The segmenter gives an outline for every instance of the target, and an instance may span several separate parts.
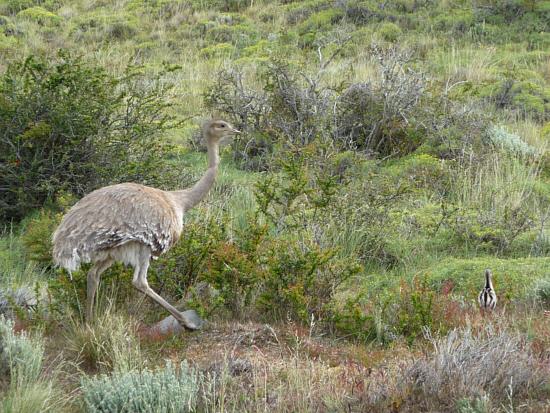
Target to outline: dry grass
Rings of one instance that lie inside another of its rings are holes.
[[[138,323],[125,315],[116,313],[109,309],[95,320],[93,324],[89,325],[73,318],[68,320],[68,324],[62,333],[65,339],[65,349],[66,355],[71,362],[75,363],[85,370],[94,372],[125,371],[142,368],[144,364],[137,335],[138,329]]]
[[[494,405],[508,405],[512,410],[517,401],[527,399],[542,392],[546,383],[548,371],[543,368],[533,354],[523,335],[502,330],[489,324],[479,333],[475,335],[471,328],[453,330],[445,337],[435,338],[427,334],[428,339],[434,350],[415,363],[405,372],[406,392],[409,396],[409,400],[426,410],[435,409],[452,409],[457,400],[464,399],[473,400],[489,396]]]

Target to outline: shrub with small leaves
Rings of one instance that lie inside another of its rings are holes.
[[[379,27],[378,32],[383,39],[389,42],[396,42],[399,37],[402,33],[401,28],[395,24],[390,22],[385,22]]]
[[[4,316],[0,316],[0,376],[4,377],[9,376],[12,381],[17,381],[18,385],[31,384],[38,379],[41,371],[44,352],[44,348],[43,344],[40,340],[29,337],[25,332],[18,335],[13,332],[14,325],[13,321],[5,319]]]
[[[30,20],[44,26],[56,26],[60,24],[63,19],[57,15],[39,6],[24,9],[16,15],[18,16],[16,17]]]
[[[144,413],[148,412],[183,413],[195,411],[199,387],[199,375],[188,366],[186,362],[182,362],[178,372],[169,361],[165,368],[155,371],[131,371],[123,373],[116,373],[110,376],[101,376],[89,379],[83,379],[82,388],[86,410],[91,413],[108,413],[121,412]]]
[[[98,187],[111,183],[130,181],[161,185],[175,178],[166,160],[172,147],[159,139],[159,135],[177,124],[173,116],[167,113],[167,94],[171,88],[162,81],[165,71],[154,80],[146,79],[140,68],[130,67],[118,79],[102,69],[62,51],[56,57],[49,60],[33,57],[11,63],[0,78],[0,128],[3,132],[0,141],[0,220],[19,220],[32,210],[44,206],[62,192],[74,194],[79,197]]]
[[[30,259],[46,267],[52,266],[52,235],[55,229],[60,222],[61,216],[47,209],[43,209],[36,215],[31,217],[24,222],[24,230],[21,238],[26,251]]]
[[[550,308],[550,278],[540,279],[535,285],[534,288],[534,295],[535,299],[539,301],[545,308]]]
[[[507,130],[494,124],[488,131],[488,137],[491,143],[498,148],[516,155],[525,156],[534,155],[536,149],[521,139],[521,137],[516,134],[508,132]]]

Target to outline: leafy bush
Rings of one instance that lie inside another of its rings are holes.
[[[306,19],[313,14],[329,7],[329,2],[325,0],[308,0],[308,1],[292,3],[287,6],[286,11],[287,22],[291,24],[295,24],[302,21]]]
[[[540,120],[547,120],[550,112],[550,92],[543,86],[531,80],[517,80],[510,76],[503,80],[486,86],[480,90],[480,95],[495,103],[498,108],[508,108],[517,112],[521,115],[528,115]]]
[[[2,8],[3,14],[9,14],[7,13],[16,14],[25,9],[31,8],[31,7],[35,6],[38,1],[32,0],[8,0],[2,3]]]
[[[76,24],[72,32],[73,36],[81,40],[88,41],[103,41],[108,40],[119,41],[128,39],[134,37],[137,33],[139,29],[139,21],[131,15],[86,15],[76,20]]]
[[[82,380],[82,388],[86,412],[130,412],[143,413],[153,411],[160,411],[168,413],[183,413],[195,411],[199,386],[199,377],[195,371],[188,367],[187,362],[182,362],[177,373],[169,361],[165,368],[152,372],[147,370],[116,373],[111,376],[100,376],[96,378]]]
[[[391,42],[396,42],[402,33],[401,28],[395,24],[390,22],[387,22],[382,24],[378,30],[378,34],[386,41]]]
[[[244,247],[232,242],[224,242],[219,244],[210,257],[204,279],[212,285],[219,293],[218,301],[231,311],[232,315],[242,319],[244,310],[253,302],[254,295],[257,291],[263,271],[260,266],[259,257],[263,232],[257,233],[251,230],[248,234],[251,238]]]
[[[258,32],[252,27],[245,24],[241,24],[229,25],[224,24],[211,27],[206,34],[206,39],[213,43],[225,43],[230,44],[239,49],[252,45],[258,40]]]
[[[338,23],[343,17],[342,10],[332,8],[317,12],[310,16],[298,26],[298,33],[302,36],[301,40],[301,44],[310,46],[314,44],[316,39],[321,37],[321,34],[329,30],[333,25]]]
[[[267,259],[269,270],[266,272],[258,302],[260,307],[267,316],[278,320],[291,318],[303,322],[307,322],[313,317],[317,320],[328,321],[330,314],[330,305],[338,287],[353,275],[357,274],[360,268],[356,263],[343,260],[336,259],[334,252],[326,248],[322,249],[313,243],[305,241],[299,242],[290,242],[280,241],[272,247],[270,255]]]
[[[437,30],[447,32],[455,36],[464,34],[474,25],[474,18],[473,13],[469,10],[460,9],[441,14],[435,18],[434,27]]]
[[[226,57],[232,55],[235,51],[235,47],[228,43],[219,43],[214,45],[203,48],[200,50],[200,54],[206,58],[221,57]]]
[[[153,263],[149,271],[148,278],[153,288],[161,295],[167,294],[174,299],[178,300],[189,295],[200,282],[204,281],[205,275],[216,260],[215,252],[219,249],[225,239],[224,222],[218,222],[213,219],[199,220],[187,223],[185,229],[185,234],[175,246],[166,254]],[[202,302],[194,303],[199,305],[199,310],[206,311],[214,303]]]
[[[174,125],[172,116],[167,114],[166,94],[169,89],[158,81],[162,75],[145,87],[143,76],[138,70],[129,68],[121,78],[114,78],[101,69],[90,65],[65,53],[60,53],[55,61],[47,62],[33,57],[11,64],[0,80],[0,129],[4,131],[0,143],[0,219],[20,219],[33,209],[40,207],[63,191],[81,196],[102,185],[123,181],[134,181],[160,184],[168,181],[170,174],[163,159],[170,148],[156,137]]]
[[[264,263],[263,278],[259,295],[259,303],[264,313],[282,319],[285,315],[306,322],[312,314],[318,319],[327,319],[329,314],[329,306],[339,286],[361,270],[355,259],[343,258],[338,255],[338,246],[332,245],[330,240],[316,227],[336,204],[337,174],[329,167],[330,163],[307,150],[289,153],[281,163],[282,171],[257,184],[256,199],[260,216],[267,221],[278,236],[275,240],[266,242],[260,263]]]
[[[455,209],[453,215],[450,219],[446,218],[444,225],[452,230],[458,242],[465,245],[469,244],[471,249],[494,253],[507,254],[511,252],[513,247],[513,242],[522,234],[533,228],[533,221],[528,210],[519,206],[516,208],[505,208],[501,211],[481,210],[473,206],[468,208],[461,208]]]
[[[17,15],[17,17],[34,21],[41,25],[50,25],[55,26],[61,24],[62,18],[51,12],[42,7],[38,6],[37,7],[33,7],[20,11]]]
[[[448,179],[448,173],[441,160],[431,155],[425,154],[414,154],[401,158],[385,168],[389,174],[395,177],[396,181],[409,181],[410,185],[419,188],[429,188],[433,190],[441,189],[445,187]]]
[[[408,281],[403,280],[396,285],[390,286],[382,282],[382,286],[369,286],[373,291],[366,293],[356,292],[347,297],[343,302],[334,306],[333,315],[334,324],[337,330],[366,342],[375,341],[380,344],[386,344],[399,339],[403,339],[410,345],[423,336],[425,329],[429,329],[438,334],[446,334],[449,329],[464,325],[464,318],[468,312],[466,308],[451,297],[452,282],[435,287],[428,276],[424,276]]]
[[[56,214],[50,210],[43,209],[36,215],[25,220],[24,225],[25,229],[21,237],[21,239],[29,258],[43,266],[48,267],[52,265],[52,235],[55,229],[60,222],[61,218],[60,214]]]

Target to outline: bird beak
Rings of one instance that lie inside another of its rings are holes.
[[[232,128],[232,132],[236,134],[240,134],[241,132],[241,131],[234,128]]]

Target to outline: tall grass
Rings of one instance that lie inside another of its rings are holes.
[[[124,372],[136,369],[142,369],[145,365],[145,360],[143,356],[137,334],[138,330],[138,325],[136,321],[123,314],[114,313],[111,307],[97,315],[93,323],[89,324],[82,323],[79,319],[69,319],[64,333],[65,341],[65,349],[68,357],[83,368],[88,370],[104,372],[116,371]]]
[[[457,170],[450,193],[461,206],[480,209],[484,211],[493,211],[496,215],[501,214],[507,209],[516,209],[524,206],[533,207],[533,189],[540,171],[537,162],[526,162],[515,156],[504,153],[494,152],[481,161],[472,160]]]
[[[438,73],[447,84],[447,89],[456,83],[471,82],[475,84],[494,78],[494,69],[498,66],[499,62],[496,48],[492,47],[472,48],[460,48],[453,44],[450,48],[438,51],[435,55],[435,72]]]
[[[46,275],[46,271],[40,267],[37,263],[27,260],[25,251],[20,237],[12,229],[0,234],[0,288],[12,287],[16,287],[24,285],[33,285],[37,280],[44,279]]]

